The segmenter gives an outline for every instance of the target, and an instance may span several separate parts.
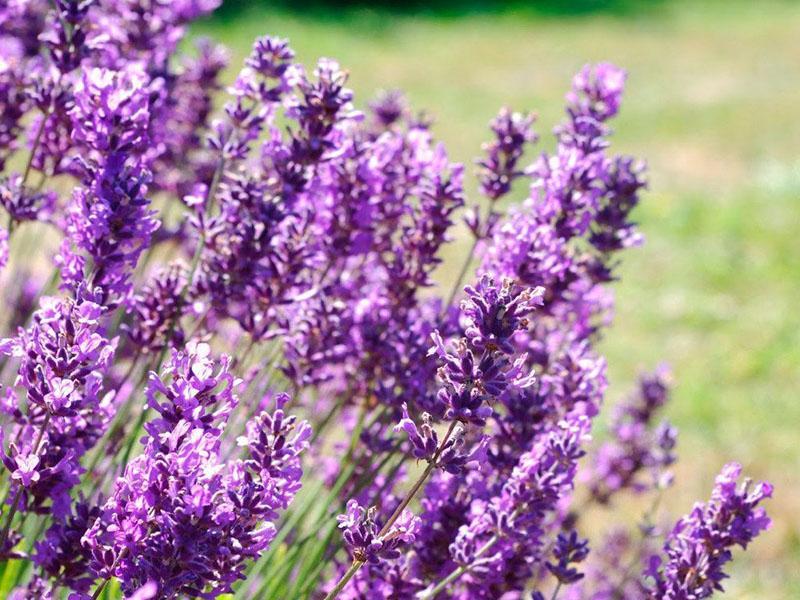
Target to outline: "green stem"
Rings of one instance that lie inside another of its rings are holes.
[[[112,576],[109,576],[104,579],[98,585],[90,599],[93,600],[98,600],[98,599],[109,582]],[[128,548],[124,548],[120,553],[115,559],[109,571],[113,573],[113,572],[119,561],[123,559],[128,553]]]
[[[345,574],[331,591],[325,596],[324,600],[334,600],[361,567],[364,563],[364,561],[354,560],[351,566]]]
[[[443,451],[447,442],[455,428],[457,421],[452,421],[439,447],[421,475],[383,526],[378,535],[380,537],[387,533],[391,527],[400,516],[404,510],[415,496],[437,464],[439,457]]]
[[[32,168],[32,164],[41,141],[42,136],[45,128],[46,122],[49,117],[51,109],[48,106],[48,110],[43,112],[42,120],[40,124],[33,142],[30,154],[27,161],[23,174],[22,181],[22,186],[24,186],[30,174]]]
[[[550,600],[556,600],[557,597],[560,590],[562,586],[562,582],[560,581],[559,581],[556,586],[554,590]]]
[[[479,241],[479,237],[474,237],[472,245],[464,261],[446,302],[442,308],[442,316],[445,316],[455,300],[456,297],[460,290],[462,283],[471,264],[473,256],[477,247]]]
[[[422,592],[418,596],[419,600],[425,600],[432,599],[446,588],[450,584],[454,582],[477,565],[477,560],[491,548],[500,538],[498,535],[493,535],[475,554],[472,561],[466,565],[462,565],[453,571],[433,588]]]
[[[386,522],[379,532],[377,537],[381,537],[386,534],[418,492],[436,466],[439,457],[445,448],[446,444],[455,428],[457,421],[452,421],[434,456],[431,459],[423,472]],[[326,596],[325,600],[333,600],[365,562],[363,561],[355,560],[348,571],[337,584],[333,591]]]

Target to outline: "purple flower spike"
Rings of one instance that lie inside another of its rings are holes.
[[[133,67],[125,71],[120,72],[96,68],[84,70],[82,80],[75,94],[75,104],[71,112],[74,129],[73,136],[76,141],[101,154],[140,153],[145,149],[148,140],[149,104],[146,76],[144,72]]]
[[[589,485],[593,498],[601,504],[609,503],[614,495],[627,488],[639,493],[665,483],[666,470],[676,459],[674,452],[678,432],[667,422],[654,426],[655,413],[669,400],[670,374],[664,366],[654,373],[641,376],[637,391],[616,409],[611,425],[612,439],[600,446],[594,458],[594,463]],[[643,472],[650,477],[643,477]]]
[[[406,509],[384,535],[379,535],[380,528],[375,519],[375,508],[365,509],[354,499],[348,501],[345,513],[337,517],[344,540],[354,559],[363,562],[378,563],[382,560],[389,560],[398,558],[402,547],[414,542],[416,533],[419,526],[419,519]]]
[[[380,129],[387,129],[407,116],[409,111],[408,102],[404,94],[398,90],[388,90],[380,93],[376,99],[369,103],[369,107],[373,115],[376,122]]]
[[[421,426],[417,427],[416,423],[409,417],[407,405],[403,404],[403,419],[394,427],[394,431],[405,431],[412,445],[412,455],[420,460],[432,461],[439,450],[435,466],[453,474],[459,474],[467,463],[480,462],[485,458],[486,445],[488,437],[484,437],[469,450],[466,445],[464,428],[460,424],[456,425],[443,447],[439,449],[439,435],[431,425],[432,419],[431,414],[423,413]]]
[[[512,363],[508,356],[513,354],[512,336],[528,326],[527,316],[541,301],[542,289],[520,290],[509,279],[499,287],[490,276],[484,275],[477,288],[465,287],[468,298],[462,304],[462,310],[467,322],[465,337],[453,343],[451,349],[447,348],[437,331],[431,335],[435,345],[429,350],[430,355],[437,355],[444,364],[439,370],[439,377],[443,384],[438,393],[438,399],[445,407],[445,419],[483,425],[493,410],[486,402],[503,394],[509,386],[524,388],[533,383],[533,374],[524,367],[525,356],[521,356]]]
[[[534,115],[513,112],[507,108],[503,108],[490,124],[495,140],[482,146],[486,156],[478,161],[479,171],[480,190],[490,200],[495,201],[508,193],[514,180],[524,175],[524,171],[520,170],[517,164],[522,156],[526,144],[534,144],[538,138],[533,129]]]
[[[570,110],[577,114],[584,114],[600,121],[604,121],[616,115],[619,110],[626,79],[626,71],[610,63],[599,63],[595,65],[585,65],[573,80],[573,89],[567,96],[567,100]]]
[[[518,331],[527,329],[529,325],[527,317],[536,307],[542,305],[544,289],[540,287],[532,289],[518,289],[510,279],[504,280],[501,286],[497,286],[490,276],[484,275],[475,288],[468,285],[465,289],[467,297],[462,306],[462,312],[468,320],[465,334],[472,347],[481,350],[488,349],[493,350],[497,349],[506,354],[512,354],[514,349],[511,343],[512,336]]]
[[[282,410],[289,397],[279,396],[275,411],[262,413],[247,426],[247,435],[239,439],[239,446],[245,449],[245,458],[225,461],[221,441],[230,411],[238,400],[233,392],[236,384],[224,359],[218,369],[207,345],[190,343],[185,353],[175,352],[163,375],[171,380],[170,385],[151,379],[150,403],[162,416],[147,425],[144,452],[133,460],[116,483],[98,518],[84,535],[82,544],[91,553],[91,567],[100,578],[116,577],[121,581],[123,592],[129,595],[151,582],[157,585],[159,597],[198,596],[213,598],[232,592],[232,584],[241,579],[247,562],[260,556],[277,534],[274,522],[299,491],[302,472],[300,454],[307,448],[311,428]],[[164,396],[164,401],[155,401],[155,391]]]
[[[51,191],[38,192],[30,189],[22,184],[22,176],[16,173],[0,179],[0,205],[6,210],[13,222],[36,221],[47,221],[51,216],[55,208],[57,197],[55,193]]]
[[[561,584],[571,584],[583,578],[583,574],[577,571],[573,565],[584,561],[589,554],[589,550],[588,541],[580,538],[574,530],[567,533],[560,533],[557,538],[553,554],[557,562],[547,562],[546,567],[556,578]]]
[[[658,556],[652,556],[647,574],[655,580],[647,598],[654,600],[683,600],[687,598],[706,598],[723,589],[722,582],[727,576],[723,569],[732,558],[731,548],[735,546],[746,548],[749,543],[770,525],[770,521],[760,503],[772,495],[772,486],[767,483],[754,483],[747,478],[741,485],[738,481],[741,471],[741,465],[730,463],[724,467],[717,479],[709,503],[696,504],[691,513],[678,521],[664,544],[664,561]]]

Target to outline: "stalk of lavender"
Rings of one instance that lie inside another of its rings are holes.
[[[637,391],[624,403],[617,407],[611,426],[612,440],[603,444],[595,453],[589,487],[592,499],[601,504],[608,504],[612,497],[627,488],[639,493],[659,486],[659,480],[665,476],[664,470],[675,461],[674,451],[676,432],[666,421],[655,427],[652,423],[654,413],[668,401],[669,385],[669,374],[663,366],[655,372],[641,377]],[[641,471],[646,471],[650,477],[644,479],[641,475]]]
[[[86,276],[87,257],[91,262],[88,278],[91,286],[102,291],[102,302],[112,308],[128,299],[131,291],[131,273],[158,224],[146,198],[146,186],[150,176],[138,157],[148,144],[147,129],[149,120],[148,103],[149,91],[145,88],[146,78],[142,72],[133,68],[122,72],[94,69],[84,71],[81,83],[76,92],[76,103],[71,113],[74,124],[74,138],[90,152],[83,160],[84,186],[75,190],[67,217],[67,234],[58,259],[65,288],[74,289]]]
[[[664,545],[663,557],[654,554],[645,573],[653,582],[648,591],[647,599],[709,598],[716,591],[723,591],[722,582],[727,576],[723,569],[732,558],[731,548],[735,546],[746,548],[749,543],[770,525],[770,521],[760,504],[772,495],[772,486],[766,483],[754,483],[748,479],[740,484],[741,466],[733,462],[724,467],[717,479],[709,502],[696,504],[692,512],[679,520],[670,533]]]
[[[542,290],[520,290],[509,280],[499,286],[486,275],[475,288],[465,288],[468,297],[461,308],[468,324],[463,338],[449,351],[437,331],[433,335],[434,345],[430,352],[438,355],[443,363],[439,376],[443,384],[438,395],[444,417],[450,424],[441,442],[425,415],[422,433],[407,413],[397,428],[406,432],[412,445],[414,457],[428,461],[427,466],[377,533],[369,537],[352,531],[353,524],[360,521],[346,519],[345,541],[353,556],[353,565],[327,596],[334,599],[366,561],[393,557],[396,546],[390,543],[386,554],[381,552],[385,541],[400,539],[408,543],[413,542],[413,536],[396,536],[393,529],[396,521],[406,514],[406,509],[435,468],[458,472],[464,464],[476,459],[482,442],[469,454],[464,448],[464,425],[483,426],[492,412],[489,401],[503,393],[508,386],[524,387],[530,384],[530,376],[522,372],[523,357],[511,363],[508,356],[514,354],[510,339],[517,331],[527,328],[527,316],[541,301]],[[352,502],[348,504],[349,513],[361,508]],[[376,553],[370,553],[369,548],[375,549]]]
[[[543,438],[527,453],[521,457],[510,478],[503,486],[500,494],[491,500],[482,512],[477,513],[468,525],[462,526],[450,550],[458,567],[437,585],[420,593],[419,598],[432,598],[465,576],[470,576],[467,584],[481,590],[491,586],[493,574],[493,562],[499,560],[504,553],[501,545],[512,545],[521,539],[539,546],[545,530],[545,520],[556,508],[557,504],[572,488],[577,468],[577,461],[584,453],[582,447],[588,434],[589,422],[584,416],[571,423],[563,422],[558,429]],[[492,550],[494,554],[486,556]]]
[[[103,335],[100,320],[105,310],[95,297],[78,287],[76,299],[43,298],[29,329],[20,331],[16,338],[7,339],[0,343],[0,352],[19,361],[18,373],[14,387],[23,391],[28,407],[25,413],[16,389],[10,389],[6,411],[14,422],[13,439],[7,451],[3,450],[3,463],[11,474],[10,492],[14,495],[3,528],[2,539],[4,545],[8,538],[14,514],[21,508],[28,512],[51,513],[58,519],[69,513],[70,489],[78,482],[81,471],[79,460],[95,443],[109,417],[110,396],[104,396],[102,390],[103,373],[110,367],[116,344],[116,339],[110,341]]]
[[[227,419],[238,400],[235,390],[239,383],[229,371],[230,358],[222,357],[219,368],[211,358],[209,345],[189,343],[186,352],[174,352],[162,375],[169,383],[152,374],[148,388],[148,403],[160,416],[146,425],[145,451],[128,465],[98,517],[82,541],[91,552],[93,572],[105,582],[113,576],[119,579],[126,594],[152,581],[163,598],[183,594],[215,597],[232,591],[231,585],[241,577],[247,560],[255,558],[266,549],[276,532],[272,522],[288,505],[300,488],[300,453],[306,448],[311,429],[282,411],[288,397],[279,397],[273,413],[264,412],[248,425],[246,435],[239,439],[239,445],[246,449],[247,457],[225,463],[221,458],[221,438]]]
[[[485,156],[477,160],[478,168],[479,189],[489,202],[489,207],[485,219],[481,221],[479,205],[474,206],[467,215],[466,222],[473,235],[472,245],[456,278],[451,293],[444,306],[450,307],[460,289],[480,241],[491,236],[500,216],[496,208],[498,201],[509,193],[514,180],[525,175],[524,171],[519,168],[518,163],[524,152],[526,144],[535,144],[539,138],[533,129],[534,115],[513,112],[505,106],[490,123],[490,127],[495,136],[494,140],[483,145]]]

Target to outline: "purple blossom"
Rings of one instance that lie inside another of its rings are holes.
[[[512,354],[514,349],[511,343],[512,336],[518,331],[527,329],[529,324],[527,318],[534,308],[542,304],[543,288],[518,291],[511,280],[504,280],[501,286],[497,286],[489,276],[483,276],[475,289],[469,285],[465,289],[467,297],[462,306],[462,312],[468,322],[464,332],[471,346],[478,350],[497,349],[506,354]]]
[[[524,171],[516,165],[522,156],[526,144],[533,144],[537,141],[537,137],[533,130],[534,115],[513,112],[507,108],[503,108],[490,124],[491,129],[495,136],[495,140],[482,146],[486,156],[478,161],[480,189],[483,194],[493,202],[497,200],[508,193],[514,180],[524,175]]]
[[[588,434],[589,421],[584,416],[571,423],[564,422],[547,435],[543,436],[529,451],[523,454],[511,475],[503,484],[498,494],[486,502],[473,503],[469,522],[461,526],[449,550],[455,563],[467,568],[466,584],[473,594],[481,594],[501,583],[505,576],[514,577],[505,583],[512,589],[523,585],[531,575],[530,564],[543,558],[541,550],[547,519],[572,489],[578,460],[584,453],[582,447]],[[519,550],[532,559],[518,562],[521,557],[515,550],[515,540],[526,540],[525,546]]]
[[[167,401],[157,404],[150,393],[150,403],[162,416],[148,424],[144,453],[133,459],[117,482],[100,515],[82,540],[92,556],[91,566],[99,578],[118,577],[126,595],[153,581],[162,597],[182,594],[212,598],[232,591],[231,585],[242,577],[247,560],[257,558],[275,536],[274,521],[299,490],[301,471],[299,455],[307,447],[310,428],[282,412],[287,397],[278,398],[275,412],[258,416],[239,443],[246,451],[246,458],[225,462],[221,452],[221,438],[230,410],[237,404],[225,359],[221,370],[217,370],[204,344],[190,346],[189,354],[175,353],[164,375],[172,380],[170,386],[151,378],[151,389],[165,395]],[[218,395],[212,391],[220,385],[224,388]]]
[[[70,513],[63,518],[56,521],[49,527],[41,541],[37,542],[33,559],[38,566],[49,576],[55,578],[73,590],[84,593],[88,591],[93,579],[89,571],[88,566],[91,555],[81,544],[81,539],[100,513],[99,508],[82,499],[76,502]]]
[[[100,324],[105,309],[80,288],[77,299],[43,298],[29,328],[20,330],[16,337],[0,342],[0,352],[19,362],[14,388],[6,392],[7,411],[13,423],[13,440],[3,455],[3,462],[26,491],[19,497],[25,510],[35,512],[51,512],[58,519],[69,511],[69,493],[83,472],[78,461],[97,442],[110,418],[112,394],[106,394],[103,388],[103,376],[110,367],[116,345],[116,339],[108,341]],[[18,392],[24,391],[28,412],[23,411]]]
[[[568,533],[560,533],[557,538],[553,551],[553,555],[557,562],[547,562],[546,566],[548,570],[561,584],[571,584],[583,578],[583,574],[578,571],[573,565],[584,561],[589,553],[588,541],[580,538],[575,530],[573,530]]]
[[[673,452],[677,432],[666,422],[655,427],[653,423],[654,413],[667,402],[669,391],[669,374],[664,366],[655,372],[641,377],[637,391],[625,402],[617,407],[611,426],[612,440],[603,444],[595,455],[592,475],[589,485],[593,498],[602,504],[608,503],[613,496],[627,487],[636,492],[641,492],[660,484],[665,475],[664,471],[676,460]],[[650,481],[642,479],[641,471],[649,471]]]
[[[567,96],[568,107],[572,114],[583,114],[599,121],[604,121],[616,115],[620,107],[622,94],[625,85],[626,75],[624,70],[610,63],[601,62],[595,65],[585,65],[573,80],[573,89]]]
[[[173,350],[169,361],[164,367],[161,375],[150,372],[147,394],[147,405],[161,415],[144,426],[153,438],[169,433],[182,424],[205,431],[210,430],[219,435],[218,425],[225,422],[229,413],[237,403],[235,389],[240,383],[230,371],[230,357],[224,356],[220,359],[218,367],[211,355],[211,349],[208,344],[189,341],[184,351]]]
[[[368,105],[371,111],[377,126],[380,130],[387,129],[400,121],[408,115],[409,109],[407,100],[404,94],[399,90],[387,90],[382,92]]]
[[[12,479],[19,482],[23,486],[27,488],[31,486],[31,484],[39,481],[40,475],[36,468],[39,466],[40,461],[39,457],[34,455],[17,455],[14,459],[17,468],[12,472]]]
[[[142,153],[148,141],[147,131],[149,122],[149,92],[145,73],[134,67],[122,71],[95,68],[83,70],[81,82],[75,91],[75,102],[70,114],[74,126],[73,136],[74,140],[99,154],[119,155],[125,153]]]
[[[187,284],[186,267],[179,263],[172,263],[166,268],[158,272],[131,300],[132,323],[124,325],[131,340],[142,353],[154,354],[163,350],[167,343],[171,342],[179,347],[185,339],[179,319],[187,309],[181,299]]]
[[[409,415],[407,406],[403,404],[403,419],[395,426],[394,431],[405,431],[412,446],[411,455],[420,460],[432,461],[436,459],[435,466],[454,474],[460,473],[467,463],[484,460],[488,437],[484,437],[470,449],[466,448],[465,433],[462,425],[456,425],[444,445],[440,447],[439,435],[431,425],[432,418],[429,413],[422,413],[422,424],[419,428]]]
[[[746,548],[749,543],[770,525],[770,521],[760,503],[772,495],[772,486],[767,483],[754,483],[748,479],[740,484],[741,465],[730,463],[724,467],[717,479],[709,502],[696,504],[691,513],[678,520],[664,544],[663,557],[653,556],[646,574],[654,580],[647,597],[663,599],[706,598],[723,589],[722,582],[727,576],[723,569],[732,558],[731,549],[735,546]]]
[[[514,351],[510,343],[512,334],[527,327],[528,321],[524,316],[530,313],[540,301],[542,289],[520,290],[509,280],[498,287],[490,276],[483,276],[477,288],[466,287],[468,298],[461,309],[467,321],[466,336],[447,349],[437,331],[431,336],[435,344],[428,353],[437,355],[444,364],[439,371],[439,377],[444,384],[437,397],[446,406],[445,419],[470,422],[480,425],[492,414],[492,408],[486,402],[501,395],[509,385],[524,388],[532,383],[531,374],[523,371],[524,355],[511,364],[507,356]]]
[[[13,222],[17,223],[25,221],[47,221],[54,211],[56,203],[56,194],[51,191],[36,192],[22,185],[22,176],[18,174],[11,174],[10,176],[0,179],[0,204],[6,211]]]
[[[383,559],[394,559],[400,556],[400,548],[414,542],[416,531],[419,525],[419,519],[406,509],[387,531],[381,533],[379,526],[375,519],[376,515],[374,507],[366,509],[359,505],[356,500],[352,499],[347,504],[345,514],[339,515],[337,519],[346,545],[355,561],[377,563]]]
[[[109,341],[104,337],[100,328],[100,319],[104,312],[104,308],[92,300],[79,297],[79,300],[51,298],[43,298],[28,330],[20,330],[17,337],[3,341],[0,345],[3,353],[21,359],[15,386],[24,388],[29,403],[44,408],[51,416],[70,416],[98,402],[102,379],[101,374],[110,366],[117,340]]]
[[[102,289],[103,302],[113,306],[126,299],[130,292],[130,274],[158,225],[146,196],[150,175],[136,158],[136,153],[144,150],[147,143],[148,109],[148,92],[143,87],[147,80],[141,72],[133,68],[123,72],[95,69],[84,71],[82,85],[76,93],[76,103],[71,112],[74,126],[73,138],[90,149],[90,159],[83,161],[85,185],[75,190],[67,214],[67,234],[58,257],[65,286],[73,289],[85,278],[86,257],[81,250],[91,259],[91,271],[88,276],[91,286]]]

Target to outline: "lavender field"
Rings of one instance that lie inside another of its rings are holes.
[[[227,3],[213,12],[214,0],[168,2],[35,0],[0,6],[0,383],[3,468],[0,477],[0,596],[11,598],[316,598],[532,598],[791,598],[800,595],[800,448],[800,311],[800,5],[793,2],[583,2],[416,4]]]

